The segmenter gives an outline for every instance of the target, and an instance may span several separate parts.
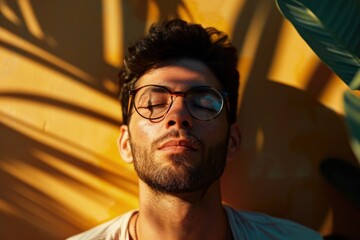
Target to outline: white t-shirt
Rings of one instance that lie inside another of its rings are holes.
[[[265,214],[251,212],[237,211],[228,206],[224,206],[228,219],[234,240],[321,240],[322,238],[320,234],[311,229],[288,220],[275,218]],[[134,210],[93,228],[84,232],[69,238],[66,240],[130,240],[128,229],[129,219],[138,211]]]

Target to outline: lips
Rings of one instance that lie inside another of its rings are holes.
[[[186,139],[174,139],[167,141],[160,145],[159,150],[174,149],[182,149],[187,150],[196,151],[197,149],[196,145],[190,141]]]

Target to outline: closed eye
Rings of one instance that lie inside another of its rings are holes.
[[[150,104],[146,106],[139,106],[136,108],[141,109],[147,109],[162,108],[167,107],[168,104],[160,103],[162,104]]]

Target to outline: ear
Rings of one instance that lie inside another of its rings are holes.
[[[131,149],[131,145],[129,135],[128,125],[121,125],[120,130],[120,134],[118,140],[118,148],[120,155],[124,161],[128,163],[132,163],[133,161],[132,153]]]
[[[241,135],[240,128],[238,123],[235,123],[230,126],[230,131],[228,147],[227,160],[230,161],[238,157],[238,153],[240,149],[241,141]]]

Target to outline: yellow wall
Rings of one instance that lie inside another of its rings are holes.
[[[335,231],[351,234],[354,228],[344,220],[346,216],[356,215],[348,202],[329,185],[319,173],[319,163],[326,157],[333,156],[356,162],[350,149],[343,117],[342,95],[347,86],[324,65],[280,14],[273,1],[265,0],[194,0],[146,0],[58,1],[0,0],[0,239],[61,239],[102,222],[137,206],[137,180],[131,165],[124,164],[117,153],[116,142],[120,120],[120,108],[115,97],[117,72],[122,63],[124,50],[132,40],[143,34],[151,23],[165,17],[178,17],[207,26],[214,26],[228,33],[239,50],[241,79],[239,117],[242,133],[242,147],[238,160],[229,163],[222,181],[224,200],[238,208],[265,212],[277,216],[292,219],[327,234]]]

